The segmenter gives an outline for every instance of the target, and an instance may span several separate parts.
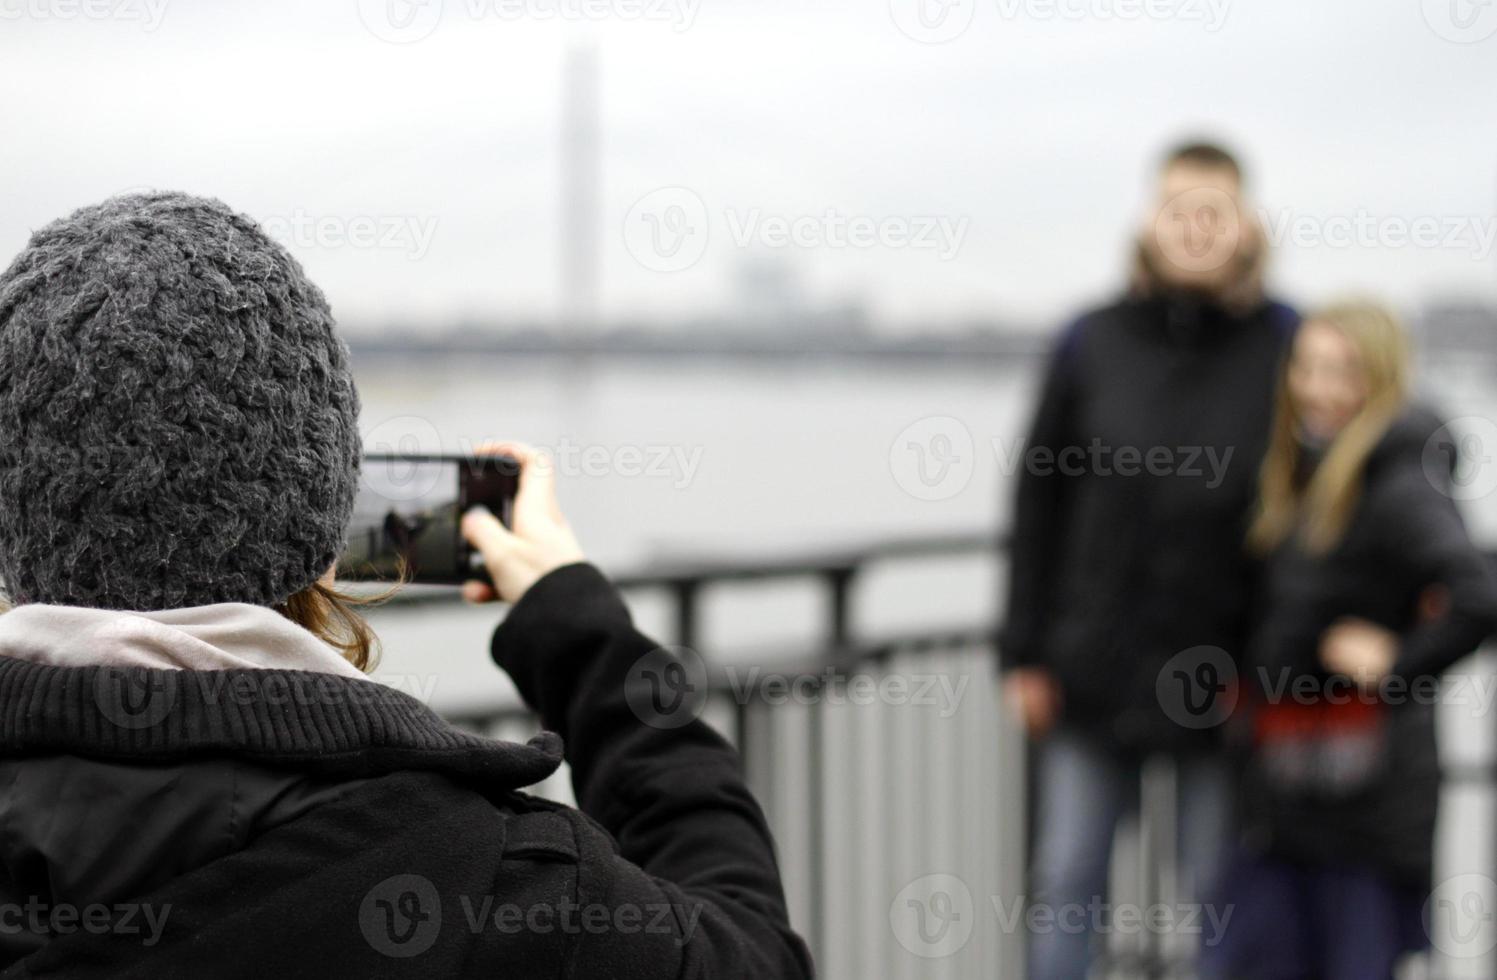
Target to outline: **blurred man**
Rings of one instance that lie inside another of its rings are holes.
[[[1245,201],[1241,166],[1217,145],[1193,142],[1169,152],[1159,173],[1156,196],[1135,246],[1133,280],[1124,299],[1084,315],[1063,333],[1050,362],[1018,477],[1006,618],[1001,643],[1007,695],[1039,746],[1033,900],[1063,922],[1092,922],[1088,911],[1105,899],[1111,844],[1118,817],[1137,804],[1141,763],[1164,752],[1178,761],[1179,845],[1188,900],[1208,901],[1230,818],[1228,779],[1214,736],[1244,633],[1253,573],[1242,546],[1268,430],[1275,370],[1298,318],[1263,295],[1264,238]],[[1094,937],[1081,929],[1052,928],[1031,936],[1031,977],[1076,980],[1087,973]]]

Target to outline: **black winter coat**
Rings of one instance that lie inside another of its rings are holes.
[[[4,977],[349,977],[800,978],[812,975],[806,947],[790,930],[769,832],[730,747],[700,721],[666,730],[641,723],[624,697],[632,666],[657,646],[634,630],[617,593],[592,566],[573,564],[539,581],[494,633],[492,653],[548,727],[563,737],[581,811],[534,799],[519,791],[552,773],[562,760],[562,740],[547,733],[523,745],[483,739],[451,728],[416,700],[373,682],[286,670],[187,671],[56,667],[0,658],[0,961]]]
[[[1304,704],[1323,691],[1344,702],[1369,703],[1380,712],[1380,747],[1363,782],[1342,793],[1286,786],[1251,760],[1243,799],[1245,835],[1250,847],[1302,862],[1376,867],[1413,887],[1426,888],[1430,874],[1440,776],[1435,734],[1437,689],[1434,679],[1497,630],[1497,583],[1484,557],[1472,543],[1450,493],[1449,456],[1436,447],[1426,451],[1442,424],[1428,409],[1412,408],[1394,424],[1368,459],[1358,507],[1341,541],[1328,553],[1315,557],[1292,539],[1271,555],[1264,572],[1262,603],[1247,658],[1247,692],[1276,703]],[[1362,618],[1398,633],[1402,639],[1392,678],[1377,696],[1360,696],[1347,684],[1331,687],[1318,658],[1322,633],[1342,617]],[[1441,586],[1447,609],[1434,619],[1419,604],[1430,586]],[[1287,685],[1303,684],[1299,696]]]
[[[1064,692],[1063,720],[1128,753],[1201,746],[1204,733],[1172,723],[1156,696],[1156,679],[1170,657],[1196,646],[1215,646],[1239,657],[1247,634],[1253,567],[1241,547],[1267,437],[1276,372],[1298,318],[1283,304],[1265,303],[1243,316],[1183,296],[1124,301],[1087,314],[1064,334],[1052,358],[1017,479],[1005,623],[999,638],[1004,667],[1042,664],[1055,674]]]

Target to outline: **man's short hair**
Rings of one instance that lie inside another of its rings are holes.
[[[1238,181],[1243,180],[1243,169],[1236,155],[1218,143],[1204,140],[1194,140],[1179,144],[1170,150],[1163,159],[1161,171],[1180,164],[1217,168],[1229,170]]]

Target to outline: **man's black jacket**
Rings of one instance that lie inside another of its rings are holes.
[[[539,581],[495,632],[491,651],[551,732],[520,746],[456,731],[412,698],[371,682],[284,670],[188,671],[56,667],[0,658],[0,957],[5,977],[356,977],[799,978],[812,974],[807,950],[790,930],[769,832],[730,747],[699,721],[670,729],[643,724],[624,695],[638,661],[657,646],[635,630],[617,593],[593,567],[573,564]],[[559,766],[563,739],[581,811],[538,800],[519,792]]]
[[[1209,301],[1165,294],[1151,299],[1127,299],[1085,315],[1064,334],[1051,361],[1038,408],[1020,455],[1005,622],[999,640],[1005,667],[1042,664],[1054,673],[1062,686],[1064,720],[1125,751],[1183,748],[1200,741],[1201,733],[1173,723],[1160,706],[1155,682],[1169,658],[1192,648],[1212,645],[1240,657],[1247,630],[1253,573],[1242,546],[1267,438],[1276,372],[1297,319],[1291,309],[1268,301],[1246,314],[1230,313]]]

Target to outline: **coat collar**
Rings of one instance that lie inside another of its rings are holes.
[[[414,697],[373,681],[308,671],[273,669],[187,670],[105,666],[53,666],[0,656],[0,757],[63,753],[151,764],[222,755],[327,775],[370,776],[411,769],[482,777],[488,784],[517,789],[540,781],[555,772],[562,758],[560,737],[544,731],[523,744],[488,739],[455,728]]]

